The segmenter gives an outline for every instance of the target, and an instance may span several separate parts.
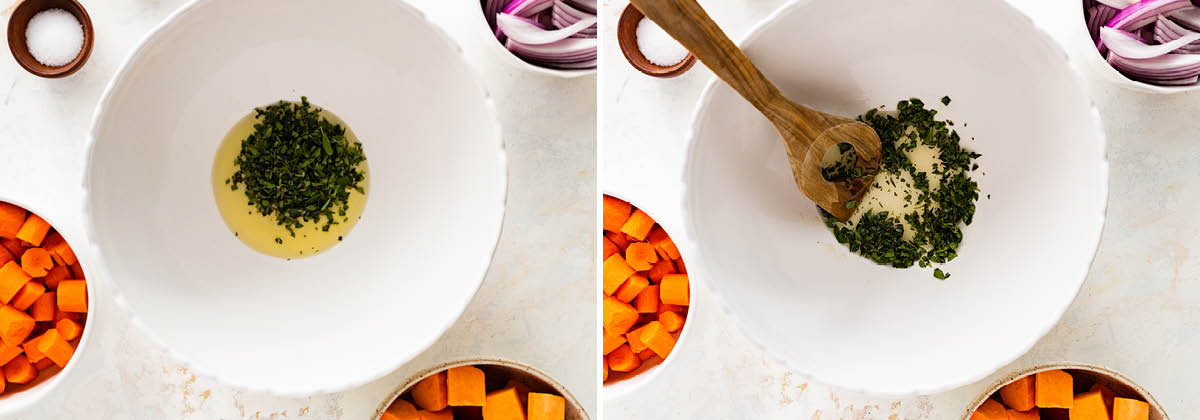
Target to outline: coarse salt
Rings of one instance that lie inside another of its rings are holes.
[[[28,23],[25,36],[28,49],[32,56],[41,64],[52,67],[61,67],[71,62],[78,56],[82,49],[84,41],[84,34],[83,27],[74,15],[62,9],[55,8],[42,11],[34,15]]]
[[[681,63],[687,56],[689,51],[652,21],[648,18],[643,18],[639,23],[636,30],[636,35],[638,48],[644,57],[653,64],[664,67],[672,66]]]

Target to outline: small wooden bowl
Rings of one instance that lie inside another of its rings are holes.
[[[59,78],[68,76],[79,70],[88,61],[93,47],[94,33],[92,22],[85,8],[76,0],[20,0],[20,4],[15,8],[9,20],[7,32],[9,46],[13,56],[24,69],[37,76],[47,78]],[[39,12],[55,8],[62,9],[74,15],[83,27],[84,34],[83,45],[79,55],[73,60],[65,65],[57,67],[51,67],[43,65],[34,58],[28,49],[26,41],[26,29],[31,18]]]
[[[697,60],[690,52],[680,63],[668,67],[660,66],[650,62],[642,53],[637,44],[637,28],[644,15],[634,6],[630,4],[625,9],[619,19],[617,33],[618,42],[625,58],[635,68],[645,74],[656,77],[665,78],[671,78],[676,77],[686,72],[694,66]]]
[[[1110,369],[1098,366],[1080,363],[1057,363],[1039,366],[1014,373],[1007,376],[1000,382],[995,384],[984,394],[978,397],[963,416],[962,420],[968,420],[981,405],[989,398],[995,394],[1004,386],[1026,376],[1045,371],[1057,369],[1067,371],[1075,379],[1076,392],[1083,392],[1093,384],[1101,384],[1115,392],[1117,397],[1134,398],[1148,403],[1150,407],[1149,416],[1150,420],[1170,420],[1161,405],[1149,392],[1128,378],[1117,372]]]

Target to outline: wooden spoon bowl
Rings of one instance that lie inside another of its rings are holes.
[[[624,56],[633,67],[646,75],[662,78],[671,78],[679,76],[685,73],[693,67],[697,61],[695,56],[690,53],[679,63],[671,66],[660,66],[649,61],[643,54],[637,44],[637,28],[644,15],[635,5],[630,4],[625,8],[618,21],[617,39]]]
[[[47,78],[59,78],[68,76],[76,72],[85,65],[90,57],[94,40],[94,31],[91,19],[84,7],[76,0],[20,0],[9,20],[7,31],[8,42],[12,55],[21,67],[37,76]],[[30,19],[39,12],[56,8],[61,9],[73,14],[83,27],[84,37],[81,51],[73,60],[65,65],[56,67],[46,66],[35,59],[29,50],[26,41],[26,32]]]

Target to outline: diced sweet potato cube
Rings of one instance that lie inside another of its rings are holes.
[[[431,411],[423,410],[418,413],[420,420],[454,420],[453,410],[449,408],[445,408],[445,409],[437,411]]]
[[[1096,383],[1088,391],[1096,391],[1100,392],[1106,405],[1111,413],[1114,406],[1115,392],[1110,389],[1102,384]]]
[[[521,402],[516,389],[510,387],[487,394],[485,404],[483,407],[483,418],[486,420],[526,420],[526,414],[524,406]]]
[[[565,399],[556,395],[540,393],[530,393],[528,405],[528,420],[564,420],[565,416]]]
[[[1149,407],[1148,403],[1138,400],[1122,398],[1115,398],[1113,402],[1113,420],[1149,420]]]
[[[616,232],[605,232],[604,237],[608,239],[617,247],[619,251],[623,253],[627,248],[631,242],[627,235],[626,235],[618,231]]]
[[[1001,404],[995,400],[991,399],[987,399],[983,403],[972,415],[969,420],[1008,420],[1008,416],[1006,408]]]
[[[449,406],[483,406],[486,397],[485,376],[483,371],[473,366],[461,366],[452,368],[447,371],[447,380],[448,402]]]
[[[397,399],[387,408],[380,420],[420,420],[417,408],[411,403],[402,399]]]
[[[1041,372],[1035,374],[1035,402],[1038,408],[1071,408],[1074,402],[1073,387],[1073,379],[1069,373],[1061,370],[1052,370]]]
[[[1069,416],[1071,420],[1110,420],[1109,413],[1104,403],[1103,398],[1099,391],[1092,391],[1079,394],[1074,396],[1072,405],[1069,411]]]
[[[1034,376],[1025,376],[1001,388],[999,392],[1001,399],[1006,406],[1014,410],[1023,412],[1035,408],[1036,404],[1035,397],[1034,380]]]
[[[1040,413],[1037,407],[1029,410],[1023,411],[1019,411],[1011,409],[1007,410],[1008,416],[1008,420],[1040,420]]]
[[[430,411],[439,411],[445,409],[448,405],[448,397],[446,379],[448,374],[444,371],[428,377],[422,380],[415,386],[411,392],[415,404],[423,410]]]
[[[4,343],[0,343],[0,366],[6,364],[18,355],[22,354],[23,350],[22,346],[12,346]]]

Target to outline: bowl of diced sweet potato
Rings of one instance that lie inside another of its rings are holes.
[[[620,198],[605,194],[603,198],[603,231],[600,239],[602,247],[603,294],[602,365],[606,395],[618,394],[637,388],[638,384],[648,382],[685,336],[685,327],[692,303],[689,276],[682,254],[666,230],[645,211]]]
[[[0,201],[0,367],[0,415],[17,412],[29,407],[48,394],[75,365],[71,361],[88,341],[92,317],[89,305],[93,291],[87,282],[83,267],[64,235],[38,214],[21,205]]]
[[[590,420],[589,416],[576,399],[559,383],[544,373],[530,366],[510,360],[489,357],[469,359],[446,363],[426,370],[406,381],[390,399],[379,408],[375,418],[379,420]]]
[[[1104,367],[1075,363],[1061,363],[1028,369],[1009,376],[980,397],[963,416],[963,420],[1165,420],[1169,419],[1159,403],[1144,389],[1125,376]]]

